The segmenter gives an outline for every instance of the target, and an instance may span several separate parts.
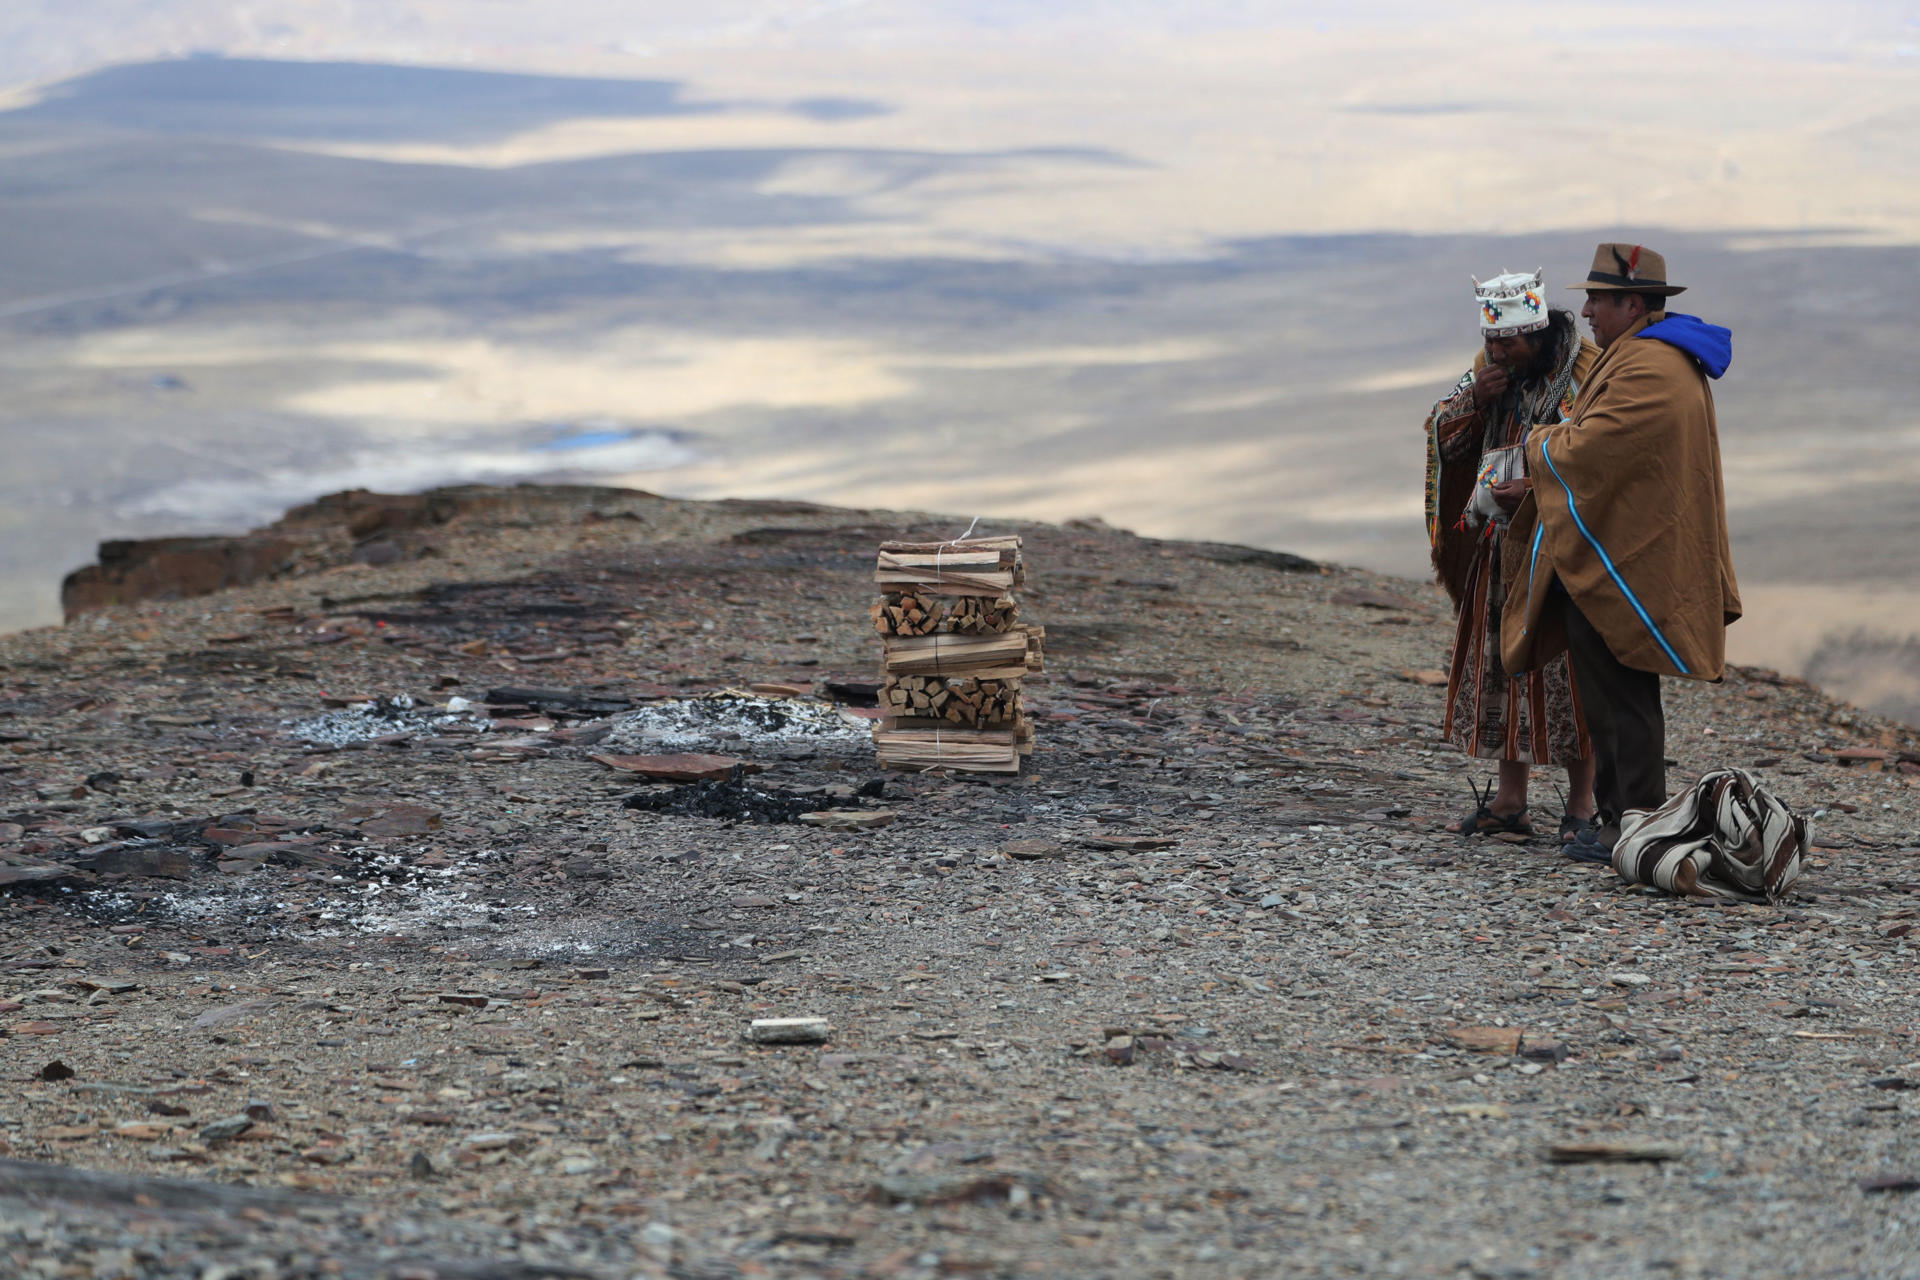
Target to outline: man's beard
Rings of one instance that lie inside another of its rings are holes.
[[[1553,370],[1553,345],[1550,337],[1536,349],[1530,347],[1528,359],[1516,365],[1507,367],[1508,378],[1516,385],[1529,387],[1542,384],[1550,378]]]

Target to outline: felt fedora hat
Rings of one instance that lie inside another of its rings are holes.
[[[1685,291],[1685,286],[1668,284],[1666,264],[1662,255],[1643,246],[1623,243],[1602,243],[1596,250],[1593,264],[1586,279],[1567,287],[1580,291],[1619,291],[1657,294],[1671,296]]]

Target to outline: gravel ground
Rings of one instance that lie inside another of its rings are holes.
[[[764,682],[824,689],[873,678],[866,574],[877,541],[952,527],[931,517],[754,503],[699,504],[542,491],[447,532],[437,559],[339,569],[199,600],[124,608],[0,640],[0,898],[1,1099],[0,1273],[51,1278],[826,1276],[1901,1276],[1920,1272],[1912,929],[1920,911],[1915,735],[1765,672],[1736,671],[1722,687],[1667,686],[1675,781],[1724,763],[1753,767],[1815,821],[1816,855],[1792,897],[1775,907],[1680,901],[1559,858],[1551,840],[1464,842],[1441,831],[1487,771],[1434,741],[1450,613],[1433,588],[1339,569],[1308,571],[1230,547],[1145,541],[1102,526],[1027,527],[1025,616],[1048,627],[1048,673],[1029,687],[1040,747],[1019,779],[879,776],[865,752],[686,700]],[[763,768],[746,783],[887,823],[848,831],[624,807],[673,794],[592,759],[611,749],[721,752]],[[300,723],[403,694],[415,702],[390,733],[298,737]],[[827,1044],[760,1046],[743,1038],[752,1018],[826,1017]],[[1560,808],[1543,773],[1533,813],[1550,830]]]

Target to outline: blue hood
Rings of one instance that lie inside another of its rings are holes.
[[[1731,332],[1727,328],[1705,322],[1692,315],[1681,313],[1668,313],[1667,318],[1642,330],[1637,337],[1658,339],[1667,343],[1695,358],[1712,378],[1719,379],[1729,367],[1731,359]]]

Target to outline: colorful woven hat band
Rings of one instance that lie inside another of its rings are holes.
[[[1480,329],[1484,337],[1509,337],[1546,328],[1549,323],[1548,309],[1544,300],[1543,270],[1532,273],[1504,273],[1484,282],[1475,280],[1475,295],[1479,308]]]

